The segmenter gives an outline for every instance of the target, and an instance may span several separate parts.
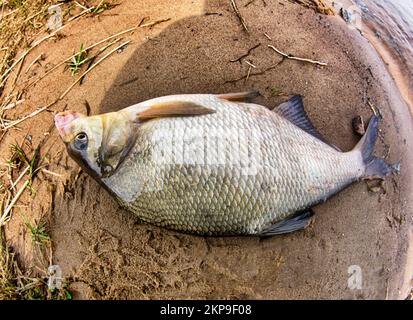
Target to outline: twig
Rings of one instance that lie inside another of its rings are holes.
[[[86,111],[86,115],[89,116],[90,116],[91,112],[91,108],[89,103],[85,98],[84,104]]]
[[[222,16],[222,13],[214,12],[205,12],[204,16],[205,15],[206,16],[210,16],[215,15]]]
[[[9,74],[17,64],[25,58],[27,54],[41,43],[46,40],[52,37],[59,31],[65,27],[67,25],[64,25],[47,36],[44,37],[34,42],[31,46],[31,47],[26,50],[0,77],[0,80],[2,80],[0,84],[0,89],[4,84],[7,79]]]
[[[247,74],[245,80],[245,84],[248,80],[251,72],[252,67],[250,66],[249,66]]]
[[[96,9],[99,9],[102,4],[104,0],[101,0],[97,6],[96,5]]]
[[[138,25],[138,27],[142,27],[141,26],[146,20],[150,18],[151,17],[146,17],[148,16],[144,17],[143,17]]]
[[[0,204],[0,208],[2,208],[4,204],[4,207],[7,207],[10,202],[12,195],[12,194],[9,189],[7,193],[7,199],[6,201],[2,200]],[[3,219],[3,214],[0,218],[0,221],[4,219],[5,221],[6,217],[4,218]]]
[[[22,100],[19,100],[15,102],[10,103],[3,107],[2,107],[0,111],[8,110],[13,108],[22,103],[26,100],[24,99],[20,99]]]
[[[86,10],[91,9],[84,6],[77,1],[74,1],[76,5],[80,7],[81,9]]]
[[[247,51],[248,52],[242,55],[239,58],[235,59],[229,61],[231,62],[240,62],[240,60],[250,55],[250,54],[254,49],[258,48],[261,44],[262,43],[258,43],[258,44],[254,46]]]
[[[279,50],[273,46],[272,45],[268,45],[268,47],[272,49],[278,53],[279,54],[288,59],[300,61],[306,62],[323,66],[325,66],[328,64],[326,63],[314,60],[303,58],[296,57],[289,54],[284,53]]]
[[[44,111],[51,106],[57,102],[57,100],[47,105],[42,107],[28,115],[20,119],[12,121],[2,128],[3,130],[7,130],[16,125],[22,122],[27,119],[31,118]]]
[[[383,116],[380,110],[374,105],[372,103],[368,97],[367,102],[371,109],[374,115],[380,117],[378,118],[383,119]]]
[[[15,9],[5,14],[2,13],[2,17],[1,15],[0,20],[16,12],[17,11],[19,10],[17,9]]]
[[[30,16],[24,20],[24,24],[25,23],[38,16],[43,13],[41,12],[43,11],[40,11]]]
[[[24,62],[25,56],[20,63],[20,64],[15,77],[13,81],[13,85],[12,83],[13,89],[14,87],[15,86],[17,81],[22,69]]]
[[[368,101],[367,99],[368,104],[372,111],[375,116],[378,116],[377,110],[376,109],[372,104],[369,99]]]
[[[48,170],[46,169],[42,169],[41,171],[45,173],[49,174],[53,176],[61,178],[62,176],[62,175]]]
[[[241,77],[236,79],[230,80],[225,81],[224,84],[231,83],[235,83],[247,78],[248,77],[261,75],[265,73],[270,70],[274,69],[275,68],[285,60],[283,58],[282,60],[274,65],[271,66],[267,68],[262,71],[254,73],[250,73]]]
[[[247,60],[245,60],[245,64],[246,62],[250,67],[254,68],[258,68],[256,66]]]
[[[231,3],[234,10],[244,29],[248,34],[249,32],[247,25],[238,8],[235,2],[235,0],[231,0]]]
[[[3,226],[8,215],[14,205],[20,197],[21,196],[23,192],[29,184],[29,178],[19,190],[7,207],[4,212],[0,218],[0,226]]]
[[[23,60],[25,56],[29,53],[30,49],[27,49],[22,55],[0,76],[0,87],[1,89],[7,80],[9,76],[9,74],[18,63]]]
[[[86,68],[86,71],[90,69],[90,68],[94,63],[96,61],[97,55],[96,55],[92,57],[89,62]],[[85,75],[82,75],[80,80],[79,85],[82,85],[85,78]]]
[[[44,53],[42,53],[32,61],[27,68],[25,72],[26,74],[31,68],[31,67],[43,57]]]
[[[23,177],[30,168],[28,165],[22,172],[12,185],[10,187],[11,189],[15,188],[15,187],[18,183]]]
[[[87,70],[75,81],[69,86],[66,90],[58,99],[59,100],[63,99],[72,88],[87,74],[91,71],[104,60],[110,56],[112,54],[118,50],[123,47],[131,41],[129,40],[127,41],[115,48],[109,52],[95,63],[92,67]]]
[[[166,18],[168,19],[163,19],[152,22],[147,23],[143,24],[140,24],[139,27],[141,28],[148,27],[150,28],[158,24],[171,20],[171,18]]]
[[[97,56],[99,55],[114,44],[120,41],[121,39],[122,38],[118,38],[101,48],[99,50],[90,60],[87,66],[86,70],[89,70],[90,68],[96,60]],[[80,85],[83,84],[84,78],[84,76],[82,76],[80,81]]]
[[[69,19],[68,19],[67,23],[72,21],[80,17],[94,9],[96,8],[93,6],[89,8],[83,7],[86,8],[85,10],[81,12],[77,15],[74,16]]]
[[[265,37],[269,40],[273,40],[272,39],[268,34],[264,32],[265,33],[263,33]]]

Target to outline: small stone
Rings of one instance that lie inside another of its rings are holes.
[[[352,23],[352,22],[354,19],[353,15],[350,11],[343,8],[341,8],[340,11],[340,13],[343,19],[348,23]]]
[[[381,39],[382,35],[380,31],[376,30],[375,29],[374,33],[377,38]]]
[[[362,117],[363,116],[358,115],[352,119],[352,126],[354,131],[357,135],[362,136],[365,134],[365,126],[364,121]]]
[[[370,192],[377,193],[381,192],[384,194],[386,193],[385,184],[384,185],[384,180],[380,179],[373,179],[365,181],[367,182],[367,187]]]

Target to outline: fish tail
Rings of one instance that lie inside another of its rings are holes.
[[[389,174],[393,170],[392,166],[386,163],[384,159],[376,157],[372,154],[376,140],[377,140],[379,119],[376,115],[373,115],[369,122],[368,127],[365,134],[357,144],[354,149],[361,152],[362,157],[365,168],[364,178],[382,178]]]

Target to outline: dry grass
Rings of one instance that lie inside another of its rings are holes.
[[[2,49],[0,52],[0,96],[4,88],[5,80],[10,74],[5,75],[6,71],[10,68],[18,51],[21,49],[30,47],[35,38],[44,28],[44,22],[48,14],[47,9],[50,5],[58,1],[32,0],[0,0],[0,48]]]
[[[16,120],[7,119],[6,112],[25,102],[24,93],[17,90],[21,83],[20,74],[24,74],[38,60],[43,58],[41,54],[22,70],[26,57],[35,47],[49,39],[55,37],[59,38],[61,30],[81,17],[98,15],[116,6],[112,1],[95,0],[91,1],[74,1],[64,2],[56,0],[0,0],[0,142],[9,129],[47,109],[51,104],[37,109],[28,115]],[[0,165],[0,299],[71,299],[71,295],[65,287],[59,290],[49,290],[47,283],[47,266],[52,264],[52,241],[48,235],[46,222],[33,221],[22,212],[19,212],[27,232],[32,240],[33,254],[36,259],[43,258],[42,267],[37,267],[41,275],[30,272],[22,272],[17,257],[8,245],[5,236],[4,228],[19,207],[16,203],[25,192],[33,198],[36,192],[33,185],[33,180],[37,172],[42,171],[50,172],[45,169],[44,160],[40,158],[39,147],[33,148],[26,135],[21,144],[13,144],[10,149],[11,154],[7,162]],[[105,50],[121,40],[113,38],[138,28],[134,27],[88,47],[85,51],[112,39],[109,44],[106,44],[87,60],[82,54],[79,58],[75,54],[59,64],[64,64],[74,58],[71,70],[74,75],[89,61],[87,68],[83,75],[93,69],[97,63],[92,65],[94,59]],[[62,10],[63,26],[55,30],[49,30],[47,21],[49,17],[48,8],[54,4],[59,4]],[[42,79],[38,78],[31,84]]]
[[[289,0],[290,2],[294,2],[299,4],[307,8],[313,9],[315,12],[327,15],[335,15],[334,9],[330,6],[323,0]]]
[[[79,2],[72,1],[67,4],[57,0],[0,0],[0,98],[4,89],[7,79],[13,76],[13,83],[16,82],[21,70],[25,56],[29,51],[44,41],[52,37],[58,37],[60,30],[77,19],[85,15],[97,15],[116,6],[108,1],[83,1],[83,3],[91,2],[92,4],[81,5]],[[48,8],[54,4],[59,4],[62,9],[63,26],[53,31],[48,29],[47,18],[49,17]],[[50,34],[39,39],[39,35],[46,32]],[[18,59],[14,59],[19,51],[23,51],[20,55]]]
[[[1,214],[0,223],[0,300],[7,299],[72,299],[71,293],[67,290],[67,284],[60,289],[50,290],[48,286],[48,278],[47,267],[52,261],[51,252],[52,254],[51,239],[47,230],[46,222],[42,219],[38,222],[30,220],[25,213],[20,212],[27,233],[30,237],[32,241],[33,251],[36,258],[43,258],[42,267],[36,267],[42,271],[40,276],[32,271],[23,272],[19,265],[18,260],[7,243],[4,230],[6,224],[11,218],[12,210],[15,210],[14,205],[23,192],[27,189],[34,193],[32,182],[38,171],[42,168],[41,163],[42,160],[39,155],[39,147],[32,150],[30,156],[22,148],[28,148],[33,149],[28,142],[19,144],[14,144],[10,146],[11,155],[7,161],[2,167],[6,167],[0,176],[2,179],[3,190],[2,194],[3,196],[0,202],[0,210]],[[16,187],[24,180],[25,181],[18,191]]]
[[[27,79],[24,80],[25,86],[20,93],[16,88],[16,84],[26,56],[37,46],[41,43],[53,37],[59,37],[61,30],[68,25],[77,19],[86,15],[91,16],[97,15],[118,5],[103,1],[96,1],[89,1],[94,4],[81,4],[75,0],[68,3],[60,3],[63,13],[63,26],[51,32],[47,28],[46,19],[43,19],[44,31],[48,31],[49,35],[40,37],[38,35],[37,40],[30,42],[28,47],[20,53],[16,57],[12,58],[16,54],[8,54],[8,63],[2,65],[3,71],[0,75],[0,142],[8,130],[13,127],[28,119],[36,116],[40,113],[48,109],[65,96],[72,87],[70,87],[60,96],[55,100],[46,105],[39,107],[31,113],[18,119],[8,119],[6,115],[7,110],[12,109],[25,100],[21,98],[25,90],[53,72],[60,66],[66,64],[73,76],[77,74],[83,66],[87,65],[86,70],[76,82],[82,83],[86,74],[95,67],[98,63],[93,64],[96,58],[109,47],[122,40],[122,38],[112,39],[135,30],[139,27],[148,27],[150,28],[159,23],[170,20],[170,19],[159,20],[145,25],[141,25],[133,27],[113,35],[85,48],[81,47],[80,51],[58,63],[51,69],[40,76]],[[91,54],[89,50],[105,42],[110,42],[101,48],[96,53]],[[2,96],[1,93],[10,77],[13,78],[12,86],[8,86],[6,94]],[[25,1],[20,8],[9,12],[7,17],[12,14],[18,14],[19,9],[23,10]],[[58,1],[44,1],[46,8],[53,3]],[[5,55],[10,46],[4,46],[7,50],[2,51]],[[41,58],[43,54],[40,54],[34,61]],[[6,24],[6,21],[0,21],[2,23]],[[43,31],[40,29],[37,35]],[[122,46],[126,46],[127,41]],[[35,16],[41,16],[40,13]],[[9,33],[12,31],[7,29]],[[34,63],[33,61],[29,67]]]
[[[32,276],[23,273],[18,263],[16,256],[6,242],[4,238],[4,232],[3,228],[0,228],[0,300],[65,300],[72,299],[72,295],[67,289],[68,283],[64,283],[61,289],[48,290],[48,277]]]
[[[38,146],[33,152],[31,156],[27,156],[26,152],[23,149],[24,142],[27,142],[26,137],[21,145],[17,144],[10,145],[11,155],[10,157],[3,166],[7,169],[3,171],[3,175],[7,177],[7,182],[1,184],[4,186],[8,185],[0,196],[2,205],[0,217],[0,226],[3,226],[11,217],[14,206],[26,189],[29,189],[32,195],[35,193],[32,187],[33,179],[37,173],[42,167],[40,166],[42,161],[40,158],[40,151]],[[26,181],[17,190],[17,186],[22,180]],[[30,144],[28,147],[32,149]],[[15,179],[13,178],[19,176]]]
[[[17,298],[17,281],[16,281],[19,270],[16,262],[13,255],[3,242],[3,231],[0,236],[2,239],[0,246],[0,300],[4,300],[15,299]]]

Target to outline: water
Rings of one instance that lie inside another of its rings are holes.
[[[381,39],[385,44],[393,53],[397,60],[405,67],[404,70],[408,73],[409,83],[409,89],[412,90],[413,86],[413,0],[355,0],[355,2],[362,10],[363,14],[362,16],[366,24],[371,28],[377,38]]]
[[[410,104],[411,109],[413,112],[413,0],[356,0],[350,1],[342,0],[343,4],[339,7],[347,8],[350,12],[354,13],[354,19],[353,24],[362,31],[365,36],[369,39],[388,66],[389,70],[406,101]],[[356,6],[356,10],[350,5],[354,3]]]

